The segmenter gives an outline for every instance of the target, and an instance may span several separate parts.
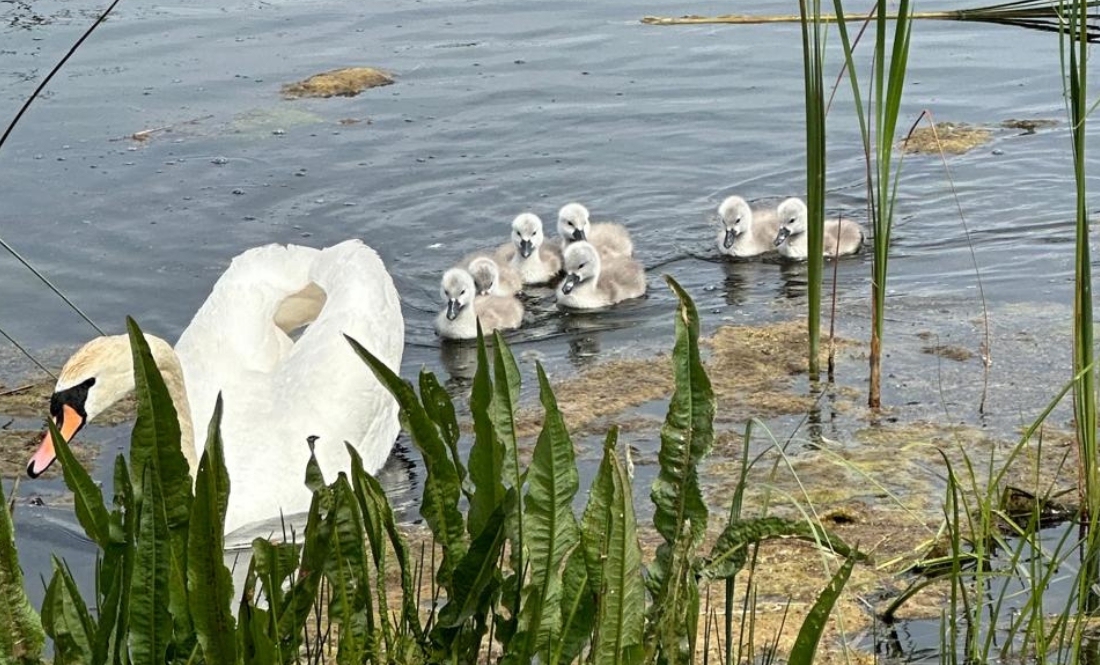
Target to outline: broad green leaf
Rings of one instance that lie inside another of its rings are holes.
[[[234,619],[231,608],[233,586],[230,573],[224,562],[224,523],[230,488],[230,482],[225,466],[220,427],[223,404],[219,393],[209,426],[205,447],[199,465],[188,535],[187,584],[191,592],[188,597],[197,639],[201,647],[204,661],[209,665],[235,665],[237,657]]]
[[[46,420],[54,445],[58,461],[60,462],[66,486],[73,492],[75,512],[78,520],[88,537],[102,549],[106,549],[110,544],[111,539],[110,534],[109,517],[101,489],[74,456],[68,443],[60,433],[51,418]]]
[[[857,558],[853,555],[848,557],[818,598],[811,610],[804,620],[788,660],[789,665],[812,665],[816,655],[818,644],[832,610],[850,576]]]
[[[169,540],[165,549],[168,559],[168,607],[179,642],[175,645],[182,652],[190,652],[194,644],[194,630],[191,624],[186,585],[187,532],[193,498],[191,471],[182,451],[179,420],[169,392],[145,337],[136,323],[128,316],[127,323],[133,359],[137,416],[131,438],[131,464],[135,485],[142,487],[140,482],[149,466],[156,467],[158,491],[162,505],[157,508],[165,517]]]
[[[53,641],[55,665],[61,665],[70,663],[82,664],[91,662],[95,626],[87,607],[68,568],[55,557],[51,556],[54,572],[43,601],[42,619],[45,632]]]
[[[476,538],[504,500],[505,490],[503,482],[504,469],[503,460],[505,450],[497,435],[490,411],[493,397],[493,385],[490,376],[490,367],[483,336],[481,337],[479,325],[477,369],[474,376],[470,399],[470,409],[473,420],[475,437],[469,456],[470,477],[475,489],[469,505],[467,529],[471,537]]]
[[[367,596],[370,588],[367,567],[364,531],[355,497],[345,475],[342,471],[333,485],[334,505],[327,518],[332,532],[332,546],[325,563],[325,570],[331,593],[329,605],[329,617],[339,628],[339,648],[337,657],[338,663],[354,663],[373,662],[377,655],[373,646],[373,609]]]
[[[524,559],[523,489],[525,481],[525,473],[520,464],[515,422],[521,387],[521,379],[519,369],[509,348],[499,331],[494,331],[494,371],[493,392],[490,413],[498,440],[504,448],[502,476],[505,486],[516,490],[516,499],[513,509],[506,514],[505,527],[510,543],[510,563],[513,571],[523,571],[527,569]],[[494,620],[496,624],[496,637],[506,652],[517,627],[516,622],[520,605],[520,589],[515,572],[506,578],[502,592],[502,604],[508,613],[498,613]]]
[[[579,537],[576,519],[572,511],[572,501],[578,489],[578,480],[573,445],[543,368],[540,363],[537,368],[541,400],[545,411],[543,427],[535,446],[527,480],[528,488],[525,504],[524,532],[529,581],[525,589],[519,620],[519,631],[511,654],[524,664],[534,658],[545,659],[558,643],[562,628],[561,605],[561,574],[565,557],[576,545]]]
[[[436,635],[447,636],[442,641],[447,642],[459,628],[477,614],[486,612],[488,608],[483,603],[487,592],[492,592],[499,588],[500,582],[499,562],[505,540],[504,519],[506,506],[503,502],[490,516],[480,533],[456,568],[455,594],[439,612]]]
[[[110,662],[116,665],[129,664],[128,645],[130,606],[130,595],[136,550],[138,507],[129,469],[124,457],[120,454],[116,458],[114,474],[114,510],[111,514],[112,539],[118,543],[106,552],[104,564],[119,567],[118,580],[119,587],[118,612],[113,632],[109,639]]]
[[[773,538],[793,538],[811,542],[819,542],[844,556],[855,556],[861,559],[866,557],[848,547],[844,541],[821,526],[774,516],[734,521],[728,524],[716,541],[709,556],[703,560],[699,575],[709,579],[727,579],[736,575],[745,565],[750,546]]]
[[[421,513],[442,549],[442,560],[435,575],[438,583],[449,591],[453,589],[454,568],[465,553],[467,545],[463,516],[458,509],[461,492],[459,476],[438,428],[428,415],[409,383],[403,380],[388,367],[352,338],[345,336],[356,352],[367,364],[381,383],[391,392],[400,406],[403,422],[423,458],[426,473],[421,508]]]
[[[562,635],[551,662],[558,664],[567,664],[573,662],[593,638],[595,625],[596,603],[585,561],[584,551],[581,546],[572,550],[566,562],[562,577]]]
[[[133,665],[164,665],[172,634],[172,618],[169,612],[169,582],[171,558],[169,534],[156,464],[146,464],[144,468],[141,507],[130,596],[130,636],[131,658]]]
[[[656,556],[649,568],[647,583],[653,599],[649,629],[653,638],[646,641],[659,653],[659,659],[683,663],[692,656],[687,650],[694,639],[691,629],[697,619],[698,590],[692,569],[694,552],[706,533],[708,511],[699,486],[697,467],[713,446],[714,394],[700,359],[698,343],[699,329],[698,313],[689,295],[670,276],[665,279],[680,300],[675,320],[676,339],[672,359],[675,388],[661,432],[658,475],[650,492],[654,507],[654,525],[664,541],[657,549]]]
[[[400,576],[401,594],[401,615],[399,619],[395,618],[401,627],[400,634],[409,631],[419,640],[423,635],[416,606],[416,592],[413,585],[407,545],[403,537],[397,529],[392,509],[383,489],[376,479],[365,472],[360,457],[353,447],[347,445],[351,461],[351,481],[363,515],[364,523],[377,570],[375,595],[378,603],[380,624],[389,652],[396,648],[394,628],[390,618],[387,595],[387,544],[393,549]]]
[[[421,400],[428,415],[438,427],[449,450],[464,491],[467,477],[467,473],[461,459],[457,445],[461,435],[453,402],[445,389],[440,385],[436,376],[424,368],[419,375],[419,381]]]
[[[591,651],[591,661],[597,664],[640,663],[642,658],[645,592],[642,576],[642,556],[638,540],[630,479],[616,452],[617,429],[613,428],[607,435],[603,456],[583,519],[584,550],[590,582],[596,598],[595,638]]]
[[[181,449],[181,436],[177,412],[160,371],[155,362],[146,339],[135,321],[128,317],[127,324],[133,356],[137,417],[132,431],[131,450],[131,468],[134,485],[141,489],[146,465],[152,461],[156,466],[165,504],[163,508],[169,529],[175,534],[181,529],[186,529],[192,497],[192,480],[189,467]]]
[[[45,634],[40,616],[34,611],[24,590],[23,577],[15,544],[13,519],[5,501],[0,507],[0,653],[15,663],[39,663],[45,640]]]

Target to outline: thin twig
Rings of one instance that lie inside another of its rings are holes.
[[[56,380],[57,376],[40,362],[28,351],[20,344],[1,328],[0,329],[0,334],[14,346],[25,356],[33,362],[36,366],[47,374],[52,378]]]
[[[18,394],[30,389],[36,386],[38,384],[28,384],[19,387],[7,390],[0,392],[0,397],[4,397]]]
[[[153,134],[160,132],[170,131],[182,125],[196,124],[200,122],[214,117],[213,113],[203,116],[171,124],[159,127],[141,130],[128,135],[109,139],[112,142],[127,140],[144,141],[148,140]]]

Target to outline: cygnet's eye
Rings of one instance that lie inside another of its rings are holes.
[[[578,269],[582,269],[588,264],[584,263],[582,263],[578,265]]]
[[[539,231],[536,229],[532,234],[532,238],[537,236],[538,234],[539,236]]]
[[[459,295],[465,295],[466,291],[466,289],[463,289],[460,293]]]

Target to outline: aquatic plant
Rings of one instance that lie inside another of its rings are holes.
[[[803,53],[806,130],[807,224],[807,260],[809,356],[808,365],[811,380],[817,380],[820,372],[820,326],[822,293],[824,216],[826,173],[826,116],[823,77],[825,38],[821,16],[821,0],[799,0]]]
[[[652,491],[655,528],[662,538],[655,560],[644,566],[635,513],[631,473],[618,448],[616,428],[609,431],[583,514],[572,511],[579,483],[573,444],[544,370],[536,367],[545,418],[528,466],[523,467],[514,425],[520,385],[518,366],[500,335],[494,337],[492,364],[483,335],[478,339],[478,366],[469,399],[475,436],[466,461],[459,456],[460,430],[453,402],[432,373],[421,371],[418,391],[351,338],[347,341],[398,401],[404,425],[425,462],[420,511],[432,535],[429,608],[422,613],[424,551],[414,558],[382,489],[349,445],[350,469],[327,481],[312,456],[303,476],[313,495],[303,532],[276,543],[257,538],[234,612],[232,583],[223,558],[223,526],[231,483],[224,466],[220,400],[211,420],[194,490],[180,448],[177,415],[140,329],[129,320],[138,407],[129,460],[117,457],[111,506],[51,423],[51,431],[80,526],[98,549],[94,597],[85,600],[65,562],[56,559],[41,611],[41,626],[53,642],[55,663],[261,663],[322,662],[334,649],[337,662],[504,662],[687,663],[697,651],[700,585],[719,580],[732,584],[756,543],[789,536],[818,543],[848,557],[804,623],[791,662],[810,663],[831,608],[860,555],[815,522],[741,516],[739,504],[707,555],[700,552],[709,517],[698,483],[698,467],[713,443],[714,396],[699,356],[699,315],[687,293],[668,279],[679,300],[673,361],[675,388],[661,437],[659,474]],[[41,638],[34,638],[38,618],[29,608],[0,623],[0,645],[25,644],[25,662],[39,662]],[[0,592],[18,601],[15,550],[0,545]],[[727,635],[734,608],[726,605]],[[317,606],[324,605],[327,625],[319,617]],[[727,663],[734,647],[727,638]]]

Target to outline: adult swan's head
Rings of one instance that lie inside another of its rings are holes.
[[[50,401],[50,417],[66,441],[70,441],[85,425],[134,390],[134,380],[132,354],[128,335],[115,335],[97,338],[87,343],[68,360],[62,370]],[[147,334],[146,339],[176,407],[180,423],[182,452],[187,459],[193,475],[197,468],[192,432],[192,426],[179,361],[170,345],[162,339]],[[27,474],[34,479],[42,474],[56,459],[52,437],[47,430],[39,447],[27,465]]]

